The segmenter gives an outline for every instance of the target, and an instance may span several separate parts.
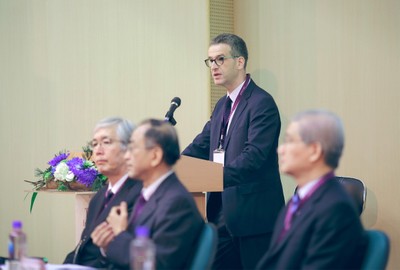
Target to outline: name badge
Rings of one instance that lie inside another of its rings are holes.
[[[225,151],[222,149],[216,149],[215,151],[214,149],[213,156],[213,162],[214,162],[224,165],[225,155]]]

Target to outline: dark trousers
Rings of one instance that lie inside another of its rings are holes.
[[[216,256],[212,268],[215,269],[255,269],[257,264],[266,253],[271,239],[272,233],[240,237],[231,236],[225,227],[218,230],[218,247]]]
[[[224,269],[228,270],[241,269],[255,269],[257,264],[267,251],[269,246],[272,235],[272,232],[268,233],[248,236],[237,237],[232,235],[226,227],[221,208],[216,212],[214,207],[214,214],[207,220],[210,222],[215,224],[218,230],[218,244],[217,253],[212,268],[220,270]]]

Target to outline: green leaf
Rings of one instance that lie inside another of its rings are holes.
[[[50,171],[46,171],[44,174],[43,178],[46,182],[51,179],[53,178],[52,172]]]
[[[91,142],[88,142],[86,146],[82,147],[83,153],[84,151],[83,157],[88,160],[90,160],[91,156],[92,156],[93,152],[91,145]]]
[[[97,177],[91,187],[92,192],[93,191],[97,191],[104,186],[107,182],[107,177],[101,174],[98,174]]]
[[[62,182],[58,184],[57,190],[60,191],[67,191],[68,190],[67,186],[63,183]]]
[[[31,198],[30,209],[30,213],[32,213],[32,208],[33,210],[34,203],[38,194],[37,192],[33,192]]]
[[[43,177],[44,173],[43,171],[38,168],[36,168],[34,173],[35,177]]]

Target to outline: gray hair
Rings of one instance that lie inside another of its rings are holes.
[[[126,151],[127,147],[129,143],[132,132],[134,128],[134,125],[128,120],[124,119],[120,117],[110,117],[101,120],[97,123],[94,129],[94,133],[95,132],[99,129],[113,127],[115,127],[118,138],[120,142],[121,148],[122,150]]]
[[[210,46],[213,45],[221,44],[221,43],[229,45],[231,48],[231,52],[232,56],[240,56],[244,57],[245,61],[244,68],[246,69],[247,64],[248,60],[248,52],[246,44],[244,40],[238,36],[233,34],[227,33],[223,33],[213,38],[211,42],[210,41]]]
[[[344,147],[344,130],[342,122],[336,114],[325,110],[309,110],[307,111],[301,112],[295,115],[292,121],[299,123],[299,130],[300,136],[305,144],[309,144],[319,142],[321,145],[324,157],[325,163],[334,169],[338,167],[340,158]]]

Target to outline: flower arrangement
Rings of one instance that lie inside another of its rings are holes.
[[[66,150],[58,152],[48,163],[49,167],[44,170],[37,168],[35,171],[35,177],[39,177],[39,180],[35,181],[25,181],[34,185],[33,189],[34,191],[32,195],[30,211],[32,211],[33,205],[37,195],[37,190],[55,189],[59,191],[97,191],[106,183],[107,177],[99,173],[93,161],[90,160],[92,153],[92,149],[88,146],[83,148],[83,152],[81,157],[74,157]]]

